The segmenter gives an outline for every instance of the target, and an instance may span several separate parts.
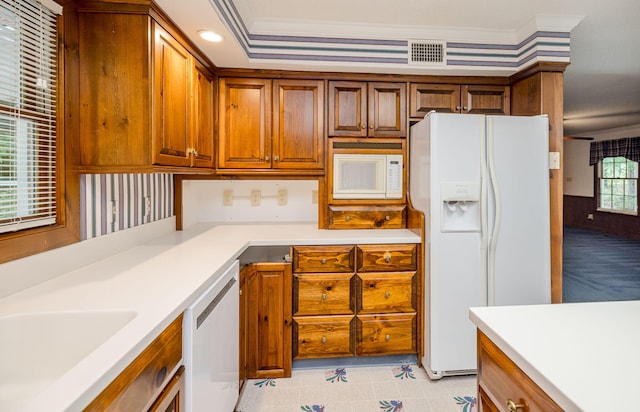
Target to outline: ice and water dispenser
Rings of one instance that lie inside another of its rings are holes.
[[[441,232],[479,232],[481,229],[480,186],[479,182],[461,182],[441,182],[440,192],[441,202]]]

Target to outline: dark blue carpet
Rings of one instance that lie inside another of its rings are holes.
[[[640,300],[640,241],[627,239],[619,237],[577,228],[564,227],[563,254],[563,302],[613,301],[626,300]]]

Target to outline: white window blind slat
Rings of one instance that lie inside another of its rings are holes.
[[[48,0],[0,0],[0,233],[54,224],[56,220],[56,160],[57,16],[62,10],[57,4]]]

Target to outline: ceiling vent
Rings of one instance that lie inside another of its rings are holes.
[[[429,65],[445,65],[445,42],[441,41],[417,40],[410,40],[409,44],[410,64]]]

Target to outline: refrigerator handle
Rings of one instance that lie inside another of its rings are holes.
[[[486,117],[482,116],[479,133],[480,143],[480,161],[481,165],[480,170],[481,185],[480,192],[480,220],[481,224],[480,229],[481,238],[480,245],[480,277],[481,305],[488,306],[488,283],[487,261],[488,249],[488,197],[488,177],[486,131]]]
[[[488,305],[492,306],[495,305],[495,255],[498,237],[500,233],[501,217],[501,196],[496,177],[494,153],[494,145],[493,122],[491,118],[487,118],[487,150],[488,168],[494,201],[494,212],[495,210],[494,222],[489,241],[489,247],[487,257],[488,262],[487,267],[488,274],[487,278],[488,286]]]

